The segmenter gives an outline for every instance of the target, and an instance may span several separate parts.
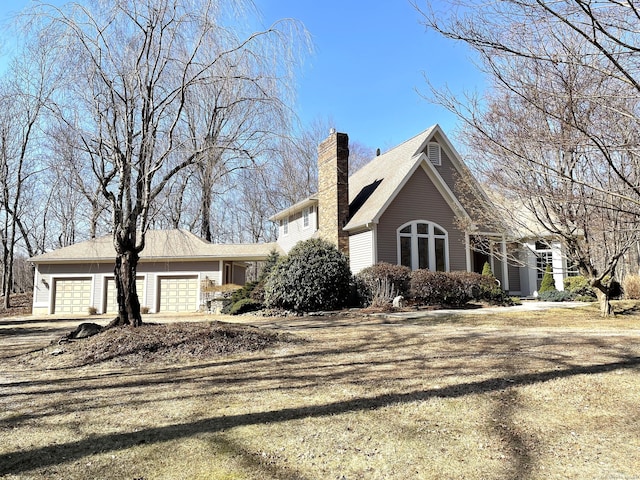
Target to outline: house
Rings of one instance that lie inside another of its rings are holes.
[[[466,204],[475,200],[479,208],[491,208],[491,202],[471,175],[460,156],[439,126],[435,125],[374,159],[352,175],[348,177],[348,135],[334,131],[318,148],[318,193],[275,214],[271,219],[278,223],[278,244],[287,253],[298,241],[318,236],[333,242],[348,256],[353,274],[378,262],[406,265],[413,269],[422,268],[444,271],[470,271],[481,272],[485,262],[489,262],[496,277],[504,289],[514,295],[531,296],[538,289],[546,261],[553,263],[557,288],[562,289],[562,280],[567,270],[559,244],[542,242],[536,239],[525,239],[521,242],[508,242],[514,236],[504,228],[496,231],[477,223],[464,205],[459,179],[467,179]],[[482,249],[475,248],[479,243],[487,247]],[[506,261],[509,257],[517,261]]]
[[[539,288],[545,265],[552,264],[557,288],[561,291],[564,277],[570,273],[560,244],[542,234],[525,238],[501,228],[491,228],[478,223],[466,205],[487,209],[495,208],[439,126],[435,125],[374,159],[349,177],[348,172],[348,135],[333,131],[318,148],[318,193],[275,214],[271,219],[279,225],[277,243],[238,245],[212,244],[184,230],[148,231],[137,271],[137,289],[141,304],[152,312],[198,310],[205,300],[205,293],[211,285],[244,284],[247,262],[265,260],[272,250],[285,254],[299,241],[315,237],[327,238],[348,256],[353,274],[380,261],[440,271],[481,271],[486,261],[503,288],[513,295],[530,296]],[[113,271],[115,256],[111,235],[56,250],[30,259],[35,265],[33,314],[86,313],[91,306],[99,313],[115,313],[117,309]],[[462,192],[460,180],[464,177],[466,188]]]
[[[263,260],[274,250],[283,253],[276,243],[220,245],[210,243],[189,232],[181,230],[147,231],[145,239],[145,247],[141,253],[137,271],[136,286],[141,306],[149,308],[149,313],[197,311],[203,303],[204,294],[212,285],[235,284],[244,284],[247,262]],[[33,314],[86,314],[91,306],[98,313],[117,313],[116,292],[114,277],[115,251],[110,235],[52,251],[29,259],[35,264],[33,307]]]

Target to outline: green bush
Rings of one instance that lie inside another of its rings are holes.
[[[590,297],[593,299],[597,298],[595,294],[587,279],[583,276],[574,276],[570,277],[566,277],[563,281],[564,286],[564,290],[571,293],[576,297],[581,296]]]
[[[277,264],[280,257],[278,253],[274,250],[272,250],[262,266],[257,282],[249,294],[249,298],[253,299],[256,302],[263,304],[265,303],[265,284],[268,277],[276,264]]]
[[[262,308],[262,304],[254,301],[250,298],[244,298],[234,303],[233,303],[228,313],[232,315],[237,315],[249,312],[256,311]]]
[[[571,292],[554,290],[547,290],[547,291],[540,293],[537,299],[541,301],[555,302],[559,302],[570,301],[574,300],[574,296]]]
[[[332,244],[322,239],[311,239],[297,243],[287,257],[278,262],[273,268],[265,285],[265,297],[266,305],[270,307],[289,309],[300,312],[337,309],[343,307],[349,299],[351,274],[347,258]]]
[[[494,276],[490,265],[489,262],[485,262],[483,266],[482,273],[482,275],[486,276],[490,276],[492,277]]]
[[[401,295],[408,298],[410,291],[411,268],[405,266],[392,264],[384,262],[381,262],[364,269],[355,275],[354,281],[362,304],[370,305],[376,302],[380,296],[387,296],[392,290],[394,295]]]
[[[594,296],[590,296],[578,295],[573,299],[574,301],[583,302],[593,302],[597,300],[598,299]]]
[[[550,291],[557,291],[554,280],[551,265],[547,265],[544,274],[539,290],[539,294]]]
[[[251,299],[251,294],[258,282],[247,282],[243,287],[233,292],[231,299],[232,303],[234,304],[244,299]]]

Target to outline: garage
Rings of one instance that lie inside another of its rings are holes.
[[[91,297],[92,282],[91,278],[67,278],[54,280],[54,298],[53,313],[58,314],[88,314],[88,308],[92,306]]]
[[[159,292],[158,311],[163,312],[192,312],[198,309],[198,275],[192,276],[168,276],[159,278]]]
[[[105,313],[118,313],[117,298],[117,291],[115,282],[115,278],[111,277],[106,279],[105,302]],[[136,277],[136,289],[141,306],[144,306],[144,277]]]

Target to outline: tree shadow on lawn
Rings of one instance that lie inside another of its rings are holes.
[[[197,384],[199,394],[187,395],[176,389],[175,400],[210,397],[231,391],[242,392],[250,388],[252,396],[264,391],[297,391],[319,385],[338,383],[351,384],[376,384],[382,376],[391,375],[396,385],[418,379],[427,380],[436,378],[440,381],[452,377],[483,375],[486,371],[501,372],[517,358],[520,365],[537,364],[538,371],[549,367],[570,369],[574,367],[575,357],[567,347],[591,347],[597,349],[599,358],[591,361],[602,362],[624,358],[633,358],[634,352],[595,337],[573,338],[570,343],[564,335],[548,335],[532,338],[526,335],[468,332],[436,339],[422,333],[408,335],[394,331],[381,338],[374,334],[362,335],[357,342],[337,348],[320,343],[323,349],[307,344],[304,351],[296,351],[281,355],[260,354],[193,364],[154,367],[144,371],[114,370],[79,377],[75,369],[64,368],[65,377],[0,382],[0,399],[11,402],[11,397],[29,395],[43,399],[30,408],[29,413],[11,416],[0,421],[0,426],[16,428],[25,421],[93,409],[93,396],[110,398],[117,404],[120,392],[140,388],[163,388],[167,386]],[[153,390],[142,398],[137,398],[128,407],[156,402]],[[58,395],[67,395],[73,391],[72,401],[59,405]]]
[[[55,465],[62,461],[69,462],[100,452],[118,451],[142,444],[152,444],[186,438],[201,434],[215,433],[241,426],[278,423],[307,418],[322,417],[352,412],[374,410],[395,404],[429,400],[433,398],[458,398],[463,396],[493,392],[504,392],[516,386],[526,386],[579,375],[608,373],[617,370],[638,368],[640,364],[640,357],[632,356],[618,361],[585,366],[575,366],[564,369],[505,376],[437,388],[400,393],[383,394],[371,397],[365,397],[311,406],[287,408],[269,411],[214,417],[187,423],[143,429],[135,432],[115,433],[86,439],[0,455],[0,474],[15,474],[34,469]],[[526,475],[529,470],[527,454],[519,451],[526,446],[517,438],[511,438],[512,450],[516,450],[520,456],[516,468]]]

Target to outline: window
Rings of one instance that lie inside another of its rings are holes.
[[[427,269],[435,271],[448,271],[449,267],[448,263],[448,236],[447,232],[437,225],[433,223],[424,221],[415,221],[401,226],[398,230],[398,260],[400,264],[410,267],[412,270],[419,269]]]
[[[305,208],[303,211],[303,228],[308,228],[310,223],[310,218],[309,220],[310,214],[310,208]]]
[[[283,235],[288,235],[289,231],[289,220],[290,219],[286,218],[282,220]]]
[[[441,164],[441,149],[439,144],[435,142],[429,142],[427,148],[427,155],[429,160],[433,165],[440,166]]]
[[[537,276],[537,279],[541,281],[544,275],[546,269],[548,265],[552,265],[552,253],[551,246],[547,242],[541,241],[536,241],[535,246]]]

